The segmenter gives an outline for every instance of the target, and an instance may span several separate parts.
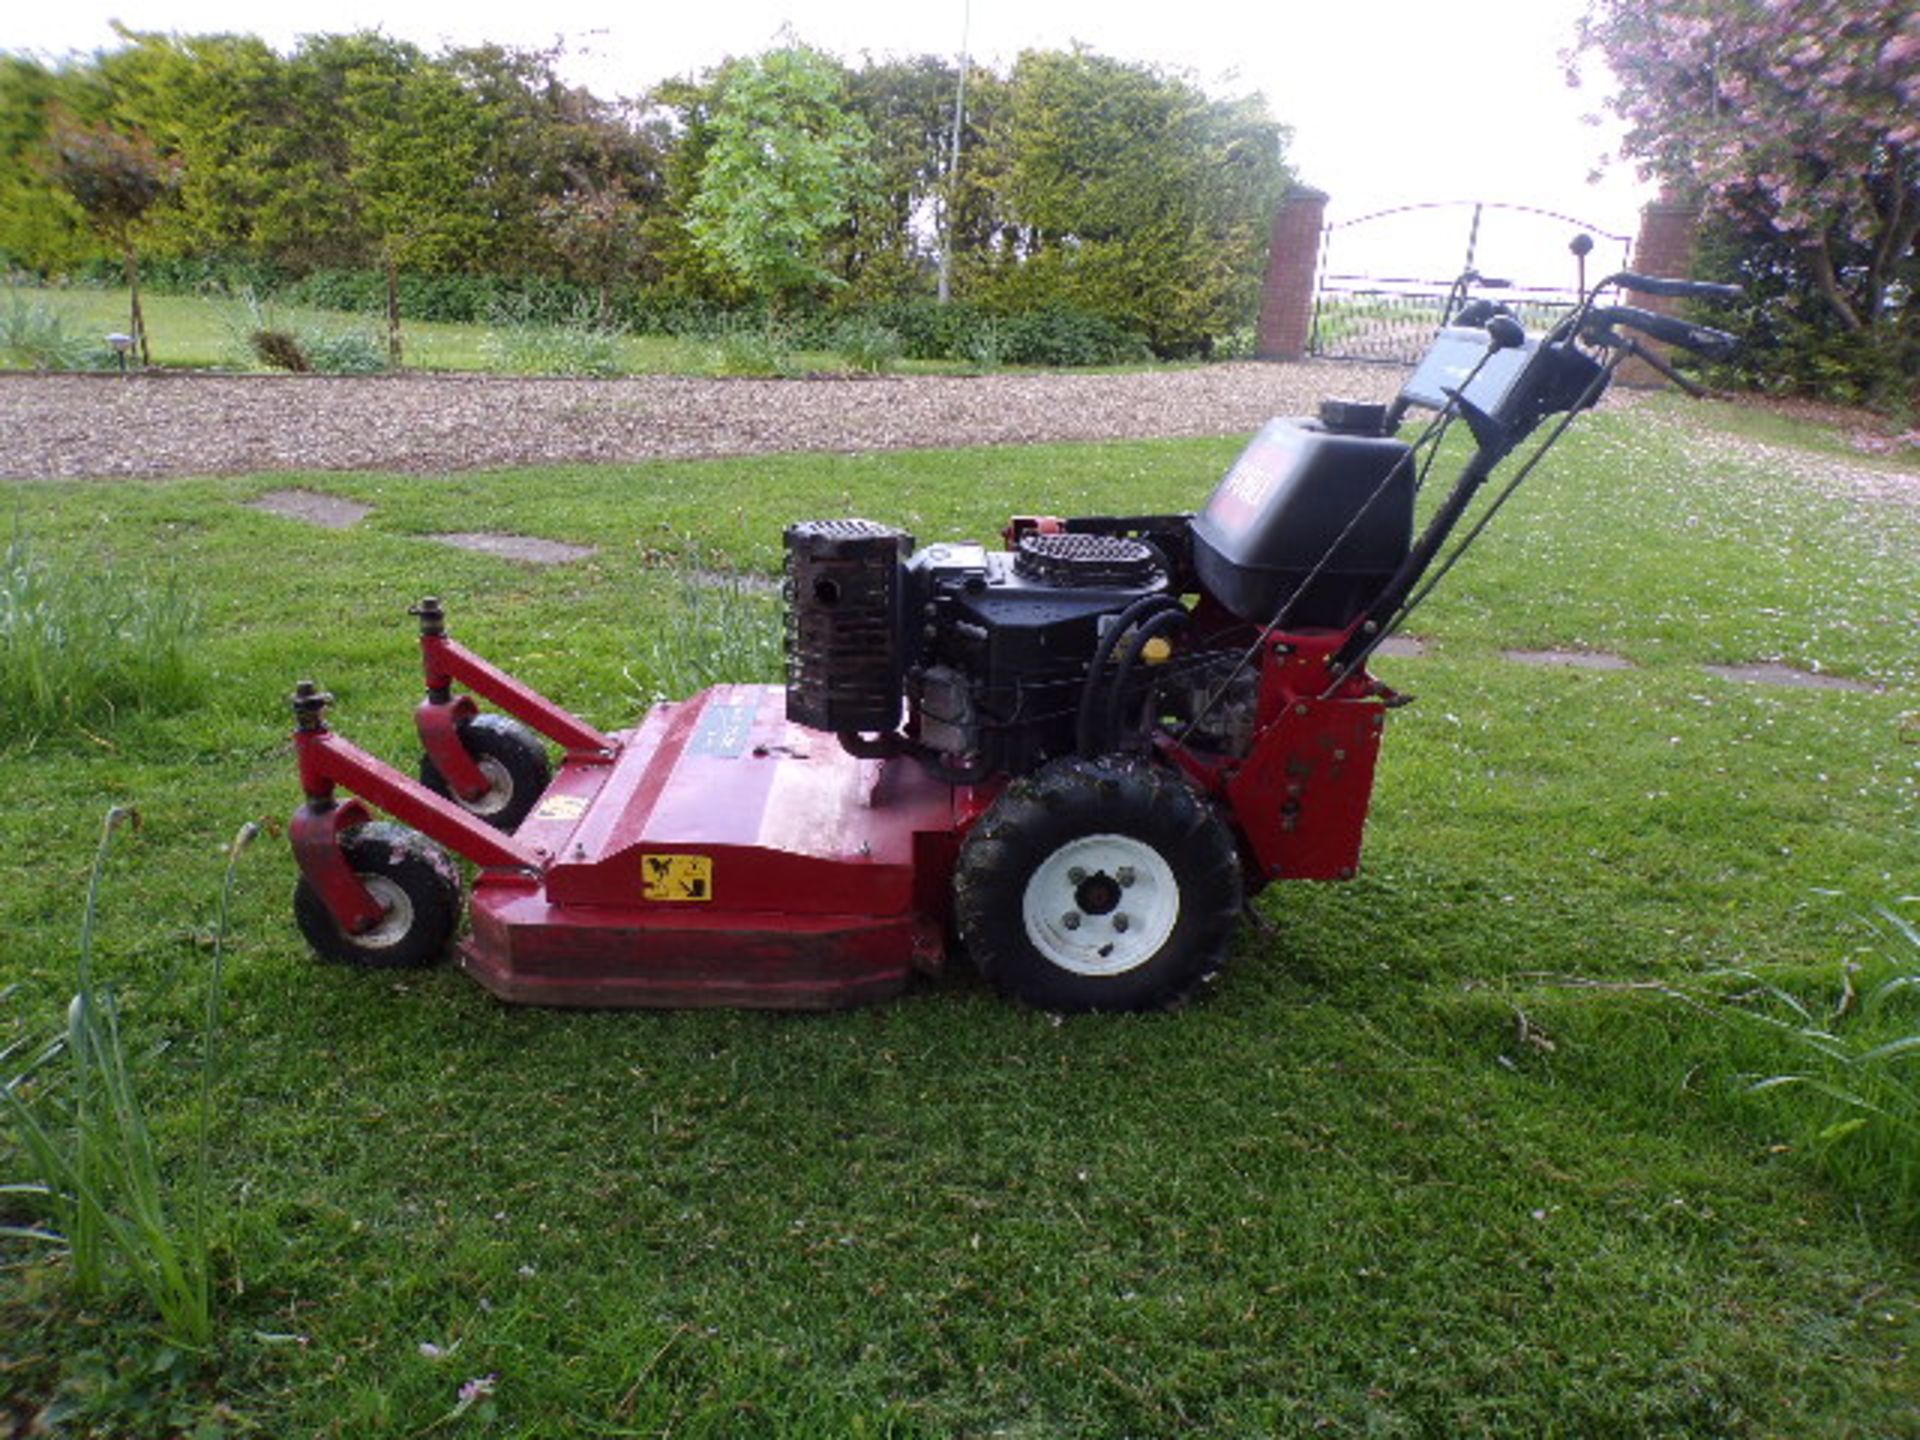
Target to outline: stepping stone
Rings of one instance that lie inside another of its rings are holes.
[[[556,565],[581,561],[597,553],[594,547],[507,533],[462,532],[431,535],[425,538],[460,549],[541,565]]]
[[[1428,650],[1427,642],[1415,636],[1396,634],[1388,637],[1375,649],[1374,655],[1403,658],[1417,658],[1426,655]]]
[[[300,489],[267,492],[248,503],[249,508],[333,530],[350,529],[372,512],[373,507],[338,496]]]
[[[1810,688],[1876,694],[1877,687],[1869,683],[1848,678],[1806,671],[1774,663],[1739,665],[1709,665],[1704,667],[1708,673],[1737,682],[1796,688]]]
[[[1625,657],[1607,652],[1548,649],[1544,650],[1510,650],[1502,651],[1504,658],[1517,663],[1536,666],[1555,666],[1598,671],[1621,671],[1635,668],[1632,662]]]

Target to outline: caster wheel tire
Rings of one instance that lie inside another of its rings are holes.
[[[1191,786],[1164,768],[1132,760],[1058,760],[1009,787],[966,837],[955,873],[955,908],[959,935],[981,973],[1004,995],[1039,1008],[1064,1013],[1166,1009],[1178,1004],[1220,969],[1238,921],[1243,896],[1234,838],[1210,806]]]
[[[499,830],[512,832],[529,814],[551,780],[551,766],[545,746],[537,734],[523,724],[507,716],[489,713],[476,716],[458,726],[458,734],[491,786],[487,792],[473,801],[456,795],[430,757],[422,756],[419,773],[422,784]]]
[[[432,965],[442,957],[456,926],[461,907],[461,884],[457,868],[442,848],[417,832],[396,824],[380,822],[361,826],[345,834],[341,845],[354,872],[387,913],[371,930],[356,935],[344,932],[305,876],[296,885],[293,904],[296,922],[314,950],[325,959],[366,968],[412,968]]]

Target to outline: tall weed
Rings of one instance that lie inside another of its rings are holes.
[[[750,317],[741,317],[719,325],[708,337],[709,348],[704,368],[709,375],[728,378],[790,378],[799,372],[791,338],[782,328],[770,322]]]
[[[152,1306],[169,1341],[187,1348],[204,1349],[213,1335],[212,1271],[211,1126],[225,966],[225,944],[238,859],[258,831],[252,823],[241,828],[230,850],[222,889],[202,1027],[195,1154],[185,1171],[183,1200],[161,1161],[147,1117],[136,1053],[128,1043],[117,996],[94,972],[95,927],[101,882],[116,829],[134,818],[133,812],[117,806],[107,812],[89,881],[73,995],[64,1032],[0,1087],[0,1099],[34,1178],[0,1187],[0,1193],[39,1204],[44,1224],[0,1226],[0,1234],[66,1249],[73,1286],[83,1297],[102,1293],[115,1262]]]
[[[1754,996],[1759,1003],[1731,1011],[1773,1037],[1781,1050],[1780,1070],[1748,1078],[1749,1092],[1770,1098],[1802,1146],[1841,1187],[1888,1206],[1902,1225],[1920,1225],[1920,927],[1891,907],[1877,910],[1883,951],[1865,964],[1847,961],[1825,1013],[1780,986],[1759,981]]]
[[[481,347],[490,369],[506,374],[606,378],[624,373],[619,344],[625,332],[618,323],[603,317],[592,299],[583,295],[559,324],[539,319],[525,296],[495,302],[488,313],[488,330]]]
[[[677,583],[680,614],[671,623],[649,626],[642,635],[637,652],[622,672],[642,704],[685,698],[710,685],[737,682],[777,682],[783,673],[782,615],[776,583],[759,575],[730,568],[685,536],[668,563]]]
[[[26,535],[16,531],[0,559],[0,739],[19,738],[65,729],[87,730],[108,725],[123,710],[173,711],[195,699],[200,689],[194,646],[199,622],[198,607],[175,575],[155,582],[46,562],[36,557]]]

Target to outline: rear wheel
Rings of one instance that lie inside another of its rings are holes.
[[[496,829],[512,832],[531,811],[551,780],[551,764],[544,744],[533,730],[508,716],[490,713],[475,716],[459,725],[457,733],[490,785],[485,793],[473,800],[456,795],[430,756],[422,755],[420,770],[421,784],[454,802]]]
[[[1242,891],[1236,848],[1226,827],[1195,789],[1162,767],[1136,761],[1061,759],[1011,786],[968,835],[956,870],[955,903],[959,935],[984,976],[1004,994],[1040,1008],[1062,1012],[1152,1010],[1175,1006],[1223,965],[1241,907]]]
[[[309,880],[303,876],[295,888],[293,904],[297,924],[314,950],[325,959],[367,968],[422,967],[436,963],[445,951],[458,921],[462,890],[457,868],[442,847],[407,827],[378,821],[347,832],[340,841],[351,869],[385,912],[380,922],[367,931],[352,935],[341,928]]]

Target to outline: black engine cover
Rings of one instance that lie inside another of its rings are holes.
[[[934,545],[918,552],[907,563],[909,614],[918,618],[918,636],[906,686],[911,726],[925,714],[919,739],[950,754],[971,754],[992,770],[1022,773],[1048,757],[1073,751],[1076,713],[1088,666],[1106,626],[1135,599],[1167,589],[1167,577],[1148,545],[1123,540],[1137,549],[1123,554],[1109,546],[1075,573],[1070,562],[1034,576],[1032,559],[971,544]],[[953,692],[956,676],[966,676],[967,706],[960,707]],[[1138,584],[1113,583],[1116,572],[1141,576]],[[1039,537],[1043,541],[1108,537]],[[1146,562],[1130,572],[1115,570],[1142,561]]]

